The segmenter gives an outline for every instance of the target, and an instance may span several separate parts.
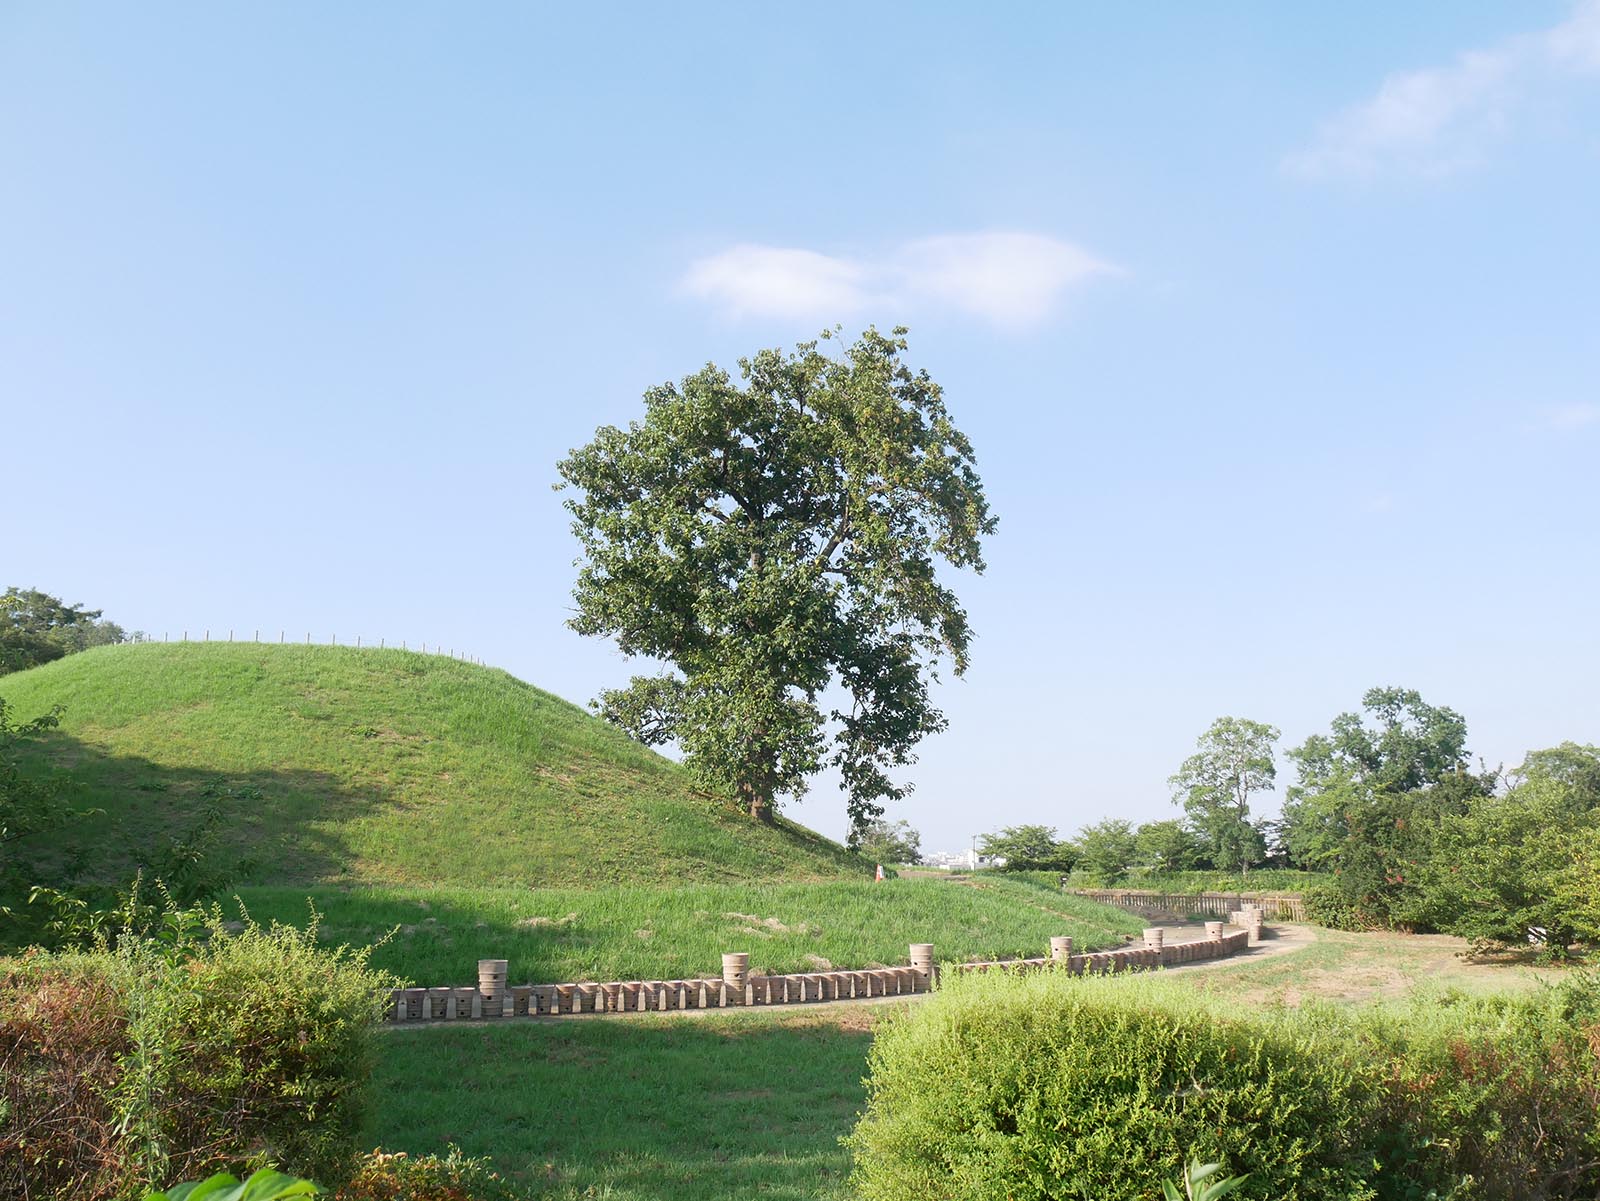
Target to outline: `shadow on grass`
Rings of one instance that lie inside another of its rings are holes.
[[[8,856],[29,882],[98,884],[121,883],[137,869],[159,862],[174,840],[194,832],[210,809],[218,811],[213,857],[240,884],[258,871],[277,879],[313,880],[343,874],[351,856],[342,839],[329,832],[391,802],[380,789],[352,790],[325,772],[272,770],[230,773],[164,765],[135,755],[114,755],[59,730],[40,739],[22,761],[29,774],[56,777],[80,817],[64,826],[22,839],[7,848]]]
[[[787,1199],[845,1196],[850,1159],[837,1140],[849,1131],[864,1101],[863,1083],[871,1031],[814,1020],[775,1020],[764,1015],[744,1014],[693,1019],[629,1021],[556,1021],[385,1032],[377,1074],[372,1141],[390,1151],[443,1152],[449,1144],[492,1161],[497,1170],[554,1197],[593,1195],[643,1201],[759,1195]]]

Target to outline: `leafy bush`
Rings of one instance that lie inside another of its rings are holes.
[[[1361,1011],[1318,1007],[1247,1014],[1155,979],[1087,980],[1046,973],[1031,977],[956,977],[919,1009],[881,1026],[870,1057],[869,1108],[848,1141],[856,1157],[855,1182],[864,1201],[917,1198],[1050,1198],[1115,1201],[1150,1198],[1190,1155],[1249,1173],[1237,1196],[1282,1201],[1332,1198],[1385,1201],[1591,1198],[1600,1194],[1600,988],[1593,976],[1524,1000],[1441,998]]]
[[[403,1152],[389,1153],[374,1151],[363,1158],[350,1180],[335,1193],[334,1201],[521,1201],[527,1194],[493,1172],[485,1160],[467,1157],[454,1147],[444,1156],[427,1155],[412,1157]]]
[[[1320,886],[1307,891],[1303,897],[1307,919],[1315,924],[1334,929],[1355,931],[1367,928],[1359,907],[1337,887]]]
[[[1239,1196],[1281,1200],[1372,1197],[1359,1139],[1369,1108],[1343,1059],[1322,1054],[1316,1035],[1287,1023],[1224,1021],[1203,1001],[1140,981],[1134,989],[1046,973],[1023,978],[994,975],[948,977],[940,991],[909,1015],[881,1026],[870,1055],[869,1107],[849,1141],[856,1158],[855,1184],[868,1201],[922,1198],[1053,1198],[1098,1201],[1152,1197],[1189,1154],[1251,1173]]]
[[[122,987],[104,964],[81,959],[35,956],[17,963],[0,962],[0,1197],[99,1197],[111,1194],[125,1174],[122,1144],[116,1132],[118,1114],[112,1099],[130,1048]]]
[[[216,914],[206,942],[181,946],[126,939],[114,951],[28,956],[0,967],[0,1195],[104,1198],[174,1178],[195,1179],[228,1167],[276,1164],[317,1179],[340,1180],[350,1169],[366,1107],[366,1086],[383,993],[396,982],[366,965],[366,952],[320,948],[314,931],[246,923],[231,933]]]

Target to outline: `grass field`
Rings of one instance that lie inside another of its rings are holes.
[[[789,822],[758,826],[730,806],[695,792],[684,770],[577,707],[501,672],[437,656],[392,650],[212,643],[106,646],[0,679],[0,692],[23,721],[60,704],[67,711],[42,764],[66,772],[74,795],[103,814],[16,852],[44,863],[74,854],[89,865],[88,877],[121,877],[135,861],[192,826],[209,806],[220,812],[223,860],[251,864],[254,882],[368,881],[394,884],[577,885],[862,877],[872,868],[831,841]]]
[[[835,1013],[715,1013],[693,1018],[593,1020],[385,1032],[378,1084],[385,1103],[372,1138],[386,1149],[421,1153],[456,1144],[469,1154],[489,1158],[497,1170],[554,1197],[674,1201],[761,1196],[780,1201],[845,1197],[849,1158],[837,1140],[852,1127],[864,1100],[863,1080],[872,1012],[850,1008]]]
[[[322,936],[331,941],[367,946],[394,929],[395,935],[374,953],[373,962],[422,985],[471,983],[479,958],[506,958],[514,982],[716,976],[724,951],[747,951],[756,973],[906,963],[908,943],[932,941],[941,960],[1043,955],[1052,935],[1072,935],[1080,948],[1105,948],[1140,930],[1141,920],[1120,911],[1017,881],[991,879],[966,884],[940,880],[909,879],[872,882],[581,889],[344,888],[260,887],[239,890],[252,917],[305,924],[308,895],[322,915]]]
[[[388,1098],[371,1131],[372,1140],[390,1150],[441,1151],[452,1142],[555,1199],[607,1198],[611,1201],[769,1197],[784,1199],[848,1197],[849,1158],[836,1140],[851,1129],[865,1096],[861,1086],[871,1027],[902,1007],[891,1003],[798,1011],[762,1011],[411,1029],[385,1032],[379,1080]],[[1382,1001],[1413,990],[1517,991],[1562,974],[1518,961],[1474,962],[1457,957],[1466,944],[1441,936],[1366,935],[1317,930],[1312,945],[1257,960],[1172,972],[1170,981],[1249,1004],[1298,1003],[1313,997],[1339,1003]]]

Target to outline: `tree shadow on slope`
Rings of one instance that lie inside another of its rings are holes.
[[[352,789],[329,773],[303,770],[228,772],[160,764],[140,756],[115,754],[56,730],[40,740],[23,758],[24,771],[57,779],[78,816],[65,824],[18,840],[4,848],[0,877],[54,885],[116,884],[194,850],[191,844],[200,829],[209,828],[207,855],[229,884],[261,879],[306,881],[341,877],[350,868],[351,852],[338,832],[343,825],[392,802],[380,789]]]

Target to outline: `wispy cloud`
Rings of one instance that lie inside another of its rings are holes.
[[[1600,76],[1600,0],[1582,0],[1565,21],[1549,29],[1512,36],[1490,47],[1465,51],[1450,65],[1400,72],[1385,79],[1372,99],[1339,113],[1326,123],[1310,146],[1286,157],[1282,166],[1290,173],[1309,178],[1365,177],[1389,171],[1438,176],[1477,164],[1511,131],[1517,118],[1536,95],[1583,77]]]
[[[1067,242],[1036,233],[995,231],[937,236],[911,241],[880,254],[848,257],[828,255],[807,249],[740,244],[693,262],[681,280],[685,293],[713,304],[731,316],[772,316],[829,320],[876,309],[895,314],[929,308],[944,308],[972,314],[998,326],[1016,329],[1036,324],[1053,314],[1070,289],[1096,276],[1117,273],[1120,269]]]

